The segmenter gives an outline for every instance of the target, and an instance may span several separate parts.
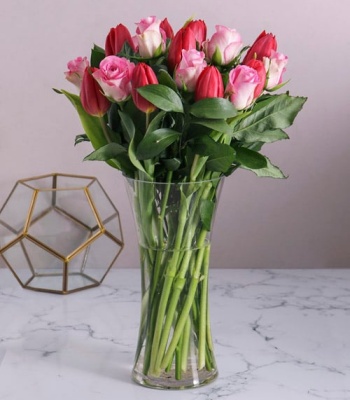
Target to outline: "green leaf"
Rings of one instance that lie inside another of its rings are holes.
[[[121,111],[118,111],[121,119],[122,128],[128,142],[130,142],[133,138],[135,135],[135,126],[133,121],[129,115],[128,114]]]
[[[153,131],[154,131],[159,128],[160,125],[163,120],[166,113],[165,111],[160,111],[152,120],[149,124],[146,133],[146,135]]]
[[[265,157],[259,153],[255,151],[242,147],[240,147],[236,149],[236,156],[235,160],[240,164],[250,169],[259,169],[264,168],[267,166],[267,162]]]
[[[267,163],[266,167],[259,169],[252,169],[242,165],[241,167],[245,169],[249,170],[253,172],[259,177],[268,177],[278,179],[284,179],[288,177],[277,167],[278,166],[273,165],[267,157],[265,157]]]
[[[147,134],[140,142],[137,148],[136,155],[139,160],[143,160],[150,159],[158,155],[178,139],[181,133],[167,128],[161,128]]]
[[[273,130],[268,130],[261,132],[252,131],[244,133],[242,132],[234,133],[234,137],[237,139],[246,143],[252,143],[256,142],[271,143],[276,141],[285,139],[289,139],[289,137],[283,130],[279,129],[275,129]],[[232,129],[231,132],[232,134]]]
[[[75,141],[74,145],[76,145],[83,142],[90,142],[90,141],[87,135],[85,134],[80,134],[75,137]]]
[[[177,158],[174,158],[170,159],[163,159],[161,160],[163,164],[168,171],[174,171],[178,170],[181,165],[181,160]]]
[[[160,69],[157,75],[159,83],[168,87],[177,92],[178,90],[177,86],[175,82],[171,76],[166,70],[162,69]]]
[[[84,109],[81,104],[80,97],[64,90],[61,90],[61,93],[65,95],[69,100],[72,104],[76,110],[78,114],[83,128],[92,145],[95,150],[107,144],[107,141],[104,134],[100,119],[96,117],[89,115]],[[119,169],[119,165],[118,165],[112,160],[106,162],[113,167]]]
[[[96,45],[95,44],[91,51],[90,62],[91,67],[94,67],[99,68],[100,63],[105,57],[105,53],[104,49]]]
[[[127,152],[125,148],[119,144],[115,143],[110,143],[106,145],[105,145],[94,151],[85,157],[84,160],[95,161],[95,160],[100,161],[106,161],[117,157],[119,154]]]
[[[205,199],[201,201],[200,208],[200,218],[202,222],[204,227],[207,231],[211,231],[211,224],[214,211],[215,205],[211,200]]]
[[[237,121],[233,120],[231,124],[233,128],[233,132],[232,136],[241,140],[245,140],[245,136],[253,134],[255,135],[261,133],[278,129],[285,129],[291,125],[307,99],[302,97],[292,97],[287,94],[281,94],[279,95],[269,96],[264,100],[258,103],[245,118],[242,118]]]
[[[196,117],[200,118],[219,119],[225,119],[234,117],[237,113],[237,111],[233,105],[229,100],[222,98],[206,98],[194,103],[190,108],[190,113]]]
[[[148,174],[136,156],[136,151],[135,146],[136,148],[135,141],[135,137],[137,136],[134,136],[131,141],[129,145],[128,152],[129,157],[131,162],[136,168],[144,173],[148,176]]]
[[[183,113],[183,107],[181,99],[176,92],[167,86],[160,84],[153,84],[149,85],[143,86],[137,89],[139,94],[158,108],[165,111],[172,112],[178,112]]]
[[[193,148],[194,152],[202,156],[207,156],[208,158],[206,165],[207,169],[210,171],[226,172],[230,167],[235,157],[235,150],[227,144],[218,143],[208,136],[204,136],[197,139],[194,144]]]
[[[221,119],[198,119],[190,121],[192,125],[193,124],[204,126],[213,130],[219,132],[227,134],[232,134],[232,127],[230,127],[225,120]]]

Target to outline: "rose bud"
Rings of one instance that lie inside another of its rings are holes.
[[[185,26],[192,30],[195,36],[197,43],[199,43],[199,47],[201,48],[202,44],[206,39],[207,33],[207,27],[204,21],[202,20],[192,20]]]
[[[195,36],[193,32],[190,28],[185,27],[180,29],[175,35],[169,47],[168,58],[168,67],[170,72],[172,73],[177,65],[180,61],[182,56],[182,50],[196,49],[196,40]]]
[[[276,52],[272,52],[271,58],[264,57],[263,61],[266,69],[268,71],[266,89],[271,89],[278,85],[282,83],[282,76],[286,69],[286,65],[288,61],[288,57],[280,53]]]
[[[152,84],[157,84],[158,82],[157,78],[154,72],[151,67],[144,63],[140,63],[135,66],[133,71],[132,78],[132,96],[135,106],[140,110],[145,113],[149,113],[153,112],[156,108],[155,106],[144,98],[137,92],[137,88],[147,85]]]
[[[182,56],[181,60],[176,69],[174,73],[175,81],[177,85],[180,89],[184,89],[189,92],[194,92],[197,80],[199,76],[202,71],[207,65],[204,52],[201,52],[194,49],[188,50],[182,50]]]
[[[129,44],[133,51],[136,51],[136,49],[129,31],[123,24],[118,24],[115,28],[111,28],[109,33],[106,38],[105,43],[105,56],[113,55],[117,55],[122,49],[125,42]]]
[[[127,59],[123,57],[112,56],[104,57],[100,64],[100,68],[93,73],[93,76],[101,87],[106,97],[112,99],[117,102],[121,102],[127,99],[131,93],[131,77],[135,65]]]
[[[246,55],[243,60],[243,64],[247,64],[250,59],[257,59],[262,61],[264,57],[270,58],[273,51],[277,51],[277,42],[274,35],[270,33],[267,34],[264,30],[258,37],[248,51]]]
[[[173,29],[169,23],[167,18],[166,18],[161,22],[160,27],[161,31],[163,31],[165,35],[166,39],[173,39],[174,35]]]
[[[235,29],[231,29],[217,24],[216,29],[216,33],[214,33],[210,40],[205,42],[203,45],[204,50],[208,58],[213,61],[216,65],[226,65],[233,61],[236,56],[238,56],[240,51],[242,47],[242,40],[240,35]]]
[[[150,58],[158,56],[165,50],[165,43],[166,39],[163,35],[164,31],[160,29],[161,20],[157,19],[153,16],[146,18],[141,20],[137,25],[136,33],[135,39],[138,45],[138,50],[141,57],[146,58]]]
[[[92,75],[98,68],[86,68],[83,77],[81,86],[80,97],[82,105],[85,111],[92,116],[101,117],[107,112],[110,106],[110,101],[101,93],[101,88],[97,82]]]
[[[77,57],[76,59],[69,61],[67,65],[68,70],[69,71],[65,72],[65,76],[68,81],[72,83],[80,90],[81,84],[85,69],[89,66],[89,62],[87,58],[88,57]]]
[[[205,98],[209,98],[224,97],[224,90],[222,77],[218,69],[214,66],[206,66],[203,70],[199,76],[197,82],[195,90],[195,102]]]
[[[255,98],[259,97],[261,93],[262,93],[265,86],[266,80],[266,70],[263,62],[259,60],[253,59],[252,59],[248,61],[246,65],[256,70],[258,74],[260,81],[260,82],[256,87],[254,93],[254,98]]]
[[[255,69],[250,67],[246,65],[239,65],[229,72],[229,79],[226,88],[225,92],[237,110],[241,110],[251,105],[255,98],[255,91],[257,87],[261,82],[258,73]]]

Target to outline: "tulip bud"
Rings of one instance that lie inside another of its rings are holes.
[[[154,72],[150,66],[144,63],[140,63],[136,65],[133,71],[132,78],[131,83],[132,81],[132,96],[135,106],[140,110],[145,113],[149,113],[153,112],[156,108],[155,106],[144,98],[137,92],[137,88],[147,85],[152,84],[157,84],[158,82],[157,78]]]
[[[197,101],[205,98],[209,98],[224,97],[224,89],[222,77],[218,69],[214,66],[206,66],[203,70],[199,76],[196,84],[195,93],[195,101]]]
[[[86,68],[83,77],[81,86],[80,97],[82,105],[85,111],[92,116],[101,117],[107,112],[110,106],[109,100],[102,94],[101,89],[99,85],[92,75],[98,68]]]
[[[201,48],[202,43],[206,40],[207,32],[207,27],[204,21],[202,20],[192,20],[185,26],[192,30],[195,36],[197,43],[199,43],[199,44]]]
[[[113,55],[117,55],[122,49],[125,42],[129,44],[133,51],[136,51],[131,35],[129,31],[123,24],[118,24],[115,28],[111,28],[109,33],[106,38],[105,45],[105,56]]]
[[[190,28],[185,27],[180,29],[175,35],[169,47],[168,58],[168,67],[170,72],[172,73],[179,62],[180,62],[182,54],[182,50],[196,49],[196,40],[195,36],[193,32]]]
[[[161,21],[160,28],[165,34],[166,39],[173,39],[174,35],[173,29],[169,23],[167,18],[165,18],[165,19]]]
[[[277,51],[277,42],[274,35],[270,33],[267,34],[264,30],[258,37],[253,44],[249,50],[243,60],[243,64],[247,64],[250,59],[257,59],[262,61],[264,57],[270,58],[272,51]]]
[[[266,72],[264,64],[262,61],[254,59],[250,59],[246,64],[248,66],[256,70],[257,71],[260,82],[256,87],[254,93],[254,98],[255,98],[259,97],[263,90],[265,86],[266,80]]]

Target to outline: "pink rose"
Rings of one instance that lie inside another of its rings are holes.
[[[254,95],[256,87],[260,84],[261,80],[260,80],[258,72],[254,69],[248,66],[244,65],[239,65],[229,72],[229,80],[226,87],[225,92],[228,96],[231,102],[233,103],[237,110],[241,110],[251,105],[255,97]]]
[[[196,85],[197,80],[200,74],[207,64],[205,60],[205,56],[204,52],[201,52],[194,49],[188,50],[182,50],[182,58],[175,71],[175,81],[178,87],[181,89],[183,88],[189,92],[194,92]]]
[[[127,59],[111,55],[103,59],[100,64],[100,68],[93,72],[93,76],[101,87],[106,97],[118,102],[124,101],[131,93],[131,76],[135,65]]]
[[[69,61],[67,65],[68,70],[69,71],[65,72],[65,76],[68,81],[72,83],[80,90],[81,86],[81,84],[85,69],[89,66],[89,62],[87,58],[88,57],[77,57],[76,59]]]
[[[158,55],[162,53],[165,49],[166,34],[164,30],[160,28],[162,21],[153,16],[143,19],[137,24],[136,35],[134,39],[138,46],[139,53],[141,57],[147,58],[151,58]]]
[[[239,53],[242,47],[242,40],[240,35],[235,29],[231,29],[217,24],[216,29],[216,33],[214,33],[210,40],[203,43],[203,47],[206,54],[208,58],[212,60],[215,64],[220,65],[226,65],[230,63]]]
[[[286,65],[288,61],[288,57],[281,53],[273,51],[270,58],[264,57],[263,60],[265,68],[267,72],[267,80],[266,89],[271,89],[282,82],[282,76],[286,69]]]

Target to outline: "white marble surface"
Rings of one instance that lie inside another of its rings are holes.
[[[225,399],[240,400],[350,400],[350,270],[211,270],[210,299],[212,325],[219,378],[208,386],[182,391],[162,391],[144,388],[132,382],[130,376],[136,343],[140,301],[139,270],[124,270],[116,268],[111,271],[102,286],[66,296],[40,293],[22,289],[8,270],[0,269],[0,400],[34,399],[39,400],[108,400],[155,400],[159,399],[204,400]]]

